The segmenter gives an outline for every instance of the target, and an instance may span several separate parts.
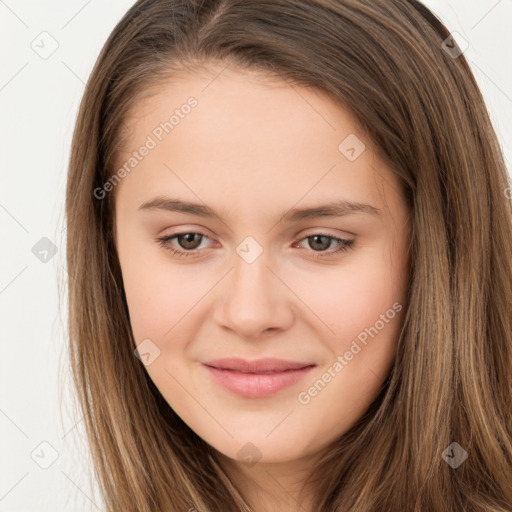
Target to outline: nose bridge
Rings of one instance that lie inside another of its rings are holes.
[[[224,285],[221,302],[218,306],[217,313],[217,320],[220,324],[228,327],[247,338],[253,337],[266,330],[273,328],[286,328],[293,319],[293,314],[286,298],[286,290],[267,267],[271,265],[267,253],[257,247],[253,241],[249,240],[239,245],[233,258],[233,270],[229,274]]]
[[[271,282],[272,275],[267,266],[269,262],[265,254],[262,253],[255,258],[253,254],[249,260],[237,253],[234,259],[234,265],[227,297],[229,302],[242,314],[248,318],[256,313],[255,308],[259,308],[260,314],[267,308],[271,307],[272,298],[270,293],[275,284]]]
[[[239,303],[243,300],[249,302],[254,298],[254,294],[258,295],[267,292],[272,285],[268,278],[271,273],[266,266],[269,264],[269,253],[253,236],[247,236],[239,244],[236,248],[236,255],[233,255],[233,259],[234,269],[231,275],[233,291],[237,296]],[[262,295],[259,300],[265,299]],[[248,293],[243,293],[245,289]]]
[[[257,293],[268,291],[271,286],[268,278],[271,273],[267,268],[268,262],[266,257],[261,255],[253,260],[247,260],[239,255],[234,258],[234,269],[231,276],[232,282],[232,291],[242,297],[238,297],[239,302],[243,298],[250,300],[255,291]],[[251,293],[243,293],[246,290]]]

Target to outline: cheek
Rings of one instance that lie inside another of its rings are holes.
[[[145,270],[125,268],[124,283],[131,324],[136,342],[142,338],[150,338],[161,341],[176,334],[175,330],[178,325],[181,332],[187,323],[185,317],[191,314],[194,307],[208,291],[212,286],[207,278],[202,280],[196,278],[188,272],[180,272],[179,268],[163,265],[161,269],[156,265],[148,265]]]
[[[330,330],[324,329],[330,342],[333,346],[343,340],[342,344],[355,337],[366,328],[372,327],[397,301],[404,307],[403,301],[405,294],[404,283],[401,276],[395,272],[396,267],[390,264],[390,260],[382,258],[382,251],[376,250],[369,253],[363,258],[353,260],[350,265],[337,269],[320,279],[313,275],[308,279],[302,280],[300,288],[297,292],[304,300],[307,305]],[[395,316],[394,309],[388,316]]]
[[[149,338],[159,343],[167,336],[172,335],[175,326],[200,299],[211,286],[208,279],[199,279],[195,276],[191,266],[174,264],[169,261],[161,248],[156,249],[149,244],[145,247],[130,245],[126,237],[121,236],[118,245],[120,262],[126,299],[135,342],[139,343],[142,339]]]
[[[331,279],[322,294],[318,293],[309,295],[311,307],[332,330],[334,334],[324,329],[323,343],[330,355],[325,361],[321,372],[302,389],[298,400],[309,418],[322,417],[323,427],[312,424],[311,429],[325,428],[333,432],[340,432],[348,428],[361,416],[377,395],[390,371],[396,352],[396,347],[402,323],[402,317],[405,307],[402,294],[398,293],[388,266],[381,259],[380,263],[376,261],[371,265],[365,265],[364,271],[344,274],[337,279]]]

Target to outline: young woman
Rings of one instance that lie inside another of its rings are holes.
[[[107,40],[87,85],[74,132],[67,188],[67,216],[71,363],[99,483],[108,511],[236,511],[373,512],[511,511],[512,505],[512,216],[507,169],[482,97],[464,55],[444,25],[416,0],[140,0],[130,9]]]

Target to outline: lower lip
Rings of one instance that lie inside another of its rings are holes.
[[[295,384],[305,377],[314,367],[310,366],[301,369],[262,374],[252,373],[242,373],[237,371],[220,369],[204,365],[213,377],[215,381],[233,393],[240,396],[250,398],[259,398],[269,396],[283,389]]]

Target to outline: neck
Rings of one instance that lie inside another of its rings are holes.
[[[282,512],[311,512],[311,494],[301,493],[304,483],[312,468],[313,458],[309,457],[300,460],[281,462],[258,462],[253,465],[232,459],[220,454],[221,466],[229,477],[239,490],[246,501],[251,507],[254,512],[267,512],[271,510],[278,510]]]

